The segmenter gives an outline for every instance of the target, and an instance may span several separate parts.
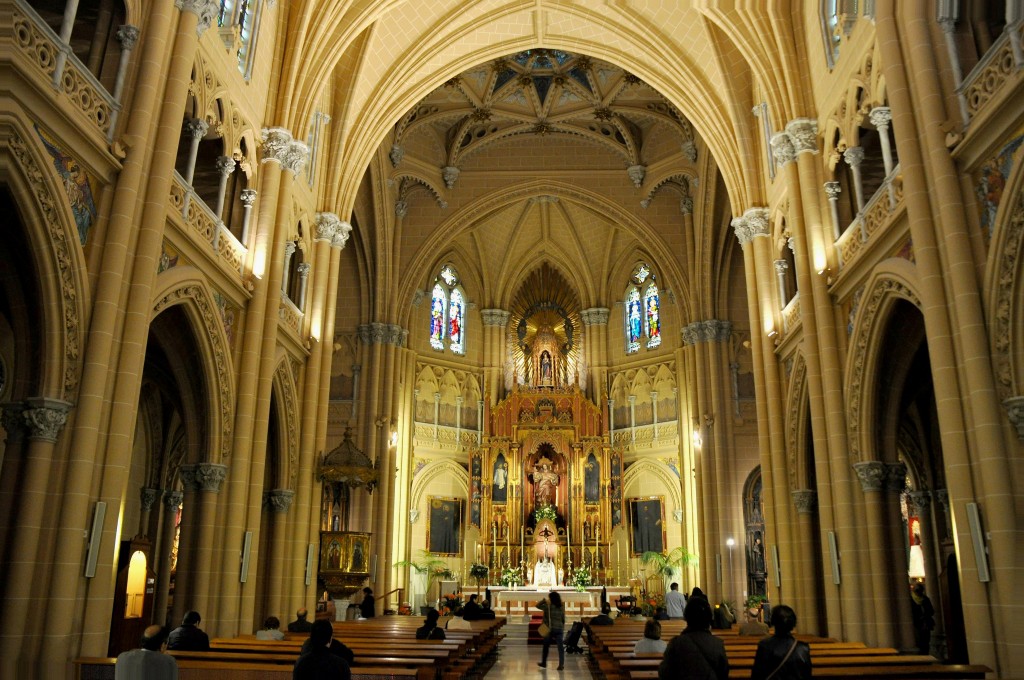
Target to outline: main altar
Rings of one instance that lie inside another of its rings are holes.
[[[511,390],[488,412],[488,433],[480,447],[470,451],[469,524],[480,529],[480,541],[475,560],[489,566],[489,583],[533,587],[543,591],[567,585],[605,584],[615,580],[609,548],[613,531],[623,522],[622,452],[610,446],[605,413],[580,387],[579,362],[574,359],[571,321],[546,310],[537,326],[524,326],[512,365]],[[522,595],[507,595],[522,602]]]

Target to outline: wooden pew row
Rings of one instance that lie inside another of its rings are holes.
[[[982,680],[992,669],[979,665],[946,665],[935,663],[926,666],[908,665],[890,665],[839,667],[813,667],[813,678],[838,678],[852,680],[863,678],[874,678],[889,680]],[[645,670],[629,673],[627,677],[631,680],[657,680],[658,670]],[[750,677],[750,670],[742,669],[735,672],[730,669],[730,680]]]
[[[179,680],[292,680],[292,665],[286,665],[240,662],[223,663],[204,661],[182,660],[178,662],[179,672]],[[434,680],[435,672],[433,668],[404,669],[387,666],[361,666],[352,668],[352,680]],[[95,658],[84,657],[75,660],[75,680],[114,680],[116,658],[110,657]]]

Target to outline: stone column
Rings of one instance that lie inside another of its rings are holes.
[[[154,567],[157,574],[157,582],[153,615],[153,623],[164,625],[170,625],[168,607],[171,565],[176,529],[177,513],[183,502],[183,495],[182,491],[164,490],[163,495],[163,512],[162,525],[155,551]]]
[[[889,132],[889,127],[892,117],[890,108],[881,106],[873,108],[869,115],[870,122],[875,126],[879,136],[885,171],[887,177],[891,176],[894,166],[893,157]]]
[[[198,517],[196,541],[196,558],[192,563],[195,573],[192,607],[201,613],[210,610],[210,595],[215,574],[213,570],[213,558],[219,547],[215,543],[218,520],[217,506],[217,496],[227,473],[227,466],[213,463],[202,463],[182,467],[183,482],[197,492],[198,509]],[[237,570],[234,576],[237,581],[238,575]]]
[[[296,243],[292,241],[284,242],[284,262],[281,280],[281,292],[285,295],[290,297],[292,292],[289,288],[290,286],[290,264],[293,256],[297,248]]]
[[[160,497],[161,490],[153,488],[144,487],[140,489],[140,516],[136,536],[145,537],[149,537],[150,518],[151,510],[153,505]]]
[[[219,177],[218,192],[214,212],[218,220],[223,221],[223,215],[227,185],[228,180],[236,167],[236,162],[231,156],[222,156],[217,158],[216,165]]]
[[[116,180],[105,241],[127,246],[103,249],[87,337],[83,344],[82,372],[73,433],[75,456],[67,462],[55,541],[54,564],[66,565],[54,570],[50,578],[48,610],[73,611],[84,583],[81,570],[81,538],[91,520],[93,476],[103,450],[103,501],[119,504],[130,453],[125,437],[128,419],[134,425],[138,401],[138,382],[146,350],[141,345],[148,334],[148,323],[124,324],[126,315],[148,320],[151,312],[152,292],[167,214],[167,201],[198,38],[198,5],[179,13],[171,0],[156,0],[147,8],[146,39],[143,43],[132,106],[123,136],[128,146],[140,152],[127,154]],[[100,657],[107,652],[113,577],[90,582],[85,617],[76,625],[83,631],[74,653]],[[60,617],[46,622],[43,644],[44,675],[63,676],[71,652],[73,617]],[[108,513],[104,530],[110,550],[100,555],[98,571],[112,570],[117,513]],[[120,409],[114,399],[119,386],[128,402]],[[110,427],[101,434],[98,424],[110,417]],[[110,376],[118,376],[112,386]]]
[[[906,484],[907,468],[903,462],[887,463],[882,500],[883,521],[888,531],[884,538],[886,550],[889,556],[885,563],[888,569],[889,596],[895,610],[892,615],[893,623],[893,633],[896,644],[900,649],[912,649],[914,644],[910,600],[908,592],[908,564],[905,548],[905,528],[901,520],[902,514],[900,496]]]
[[[5,610],[17,616],[19,621],[27,621],[39,594],[33,586],[34,576],[38,569],[37,554],[44,516],[50,501],[48,480],[53,470],[53,456],[56,442],[67,420],[71,404],[57,399],[34,398],[27,400],[21,418],[27,430],[27,441],[22,466],[22,475],[14,517],[15,524],[10,532],[11,549],[8,554],[7,578],[3,588]],[[30,667],[29,653],[23,646],[25,631],[21,626],[14,626],[0,632],[0,676],[13,678],[22,676],[18,669]],[[78,544],[81,553],[82,540]]]
[[[824,189],[829,202],[831,216],[833,227],[833,236],[834,240],[838,240],[842,234],[838,206],[838,201],[841,190],[841,184],[837,181],[829,181],[824,183]]]
[[[600,403],[607,397],[608,381],[608,325],[610,309],[602,307],[596,307],[582,310],[581,315],[586,331],[587,342],[590,349],[590,393],[596,403]]]
[[[55,89],[59,89],[70,48],[69,44],[74,26],[79,0],[66,0],[63,18],[60,31],[58,37],[60,50],[56,56],[56,60],[52,83]]]
[[[307,262],[302,262],[297,266],[297,270],[299,277],[299,287],[297,305],[300,311],[305,312],[305,301],[308,278],[311,268],[311,264]]]
[[[658,414],[657,405],[658,393],[655,391],[651,391],[650,396],[652,403],[653,427],[653,434],[655,441],[658,437]]]
[[[893,603],[888,585],[889,577],[888,570],[884,567],[892,557],[885,550],[887,529],[883,515],[883,499],[881,494],[886,475],[886,465],[879,461],[866,461],[853,464],[864,494],[865,522],[868,538],[867,550],[872,568],[869,575],[871,586],[866,611],[874,613],[874,624],[869,620],[865,630],[867,643],[871,646],[892,647],[896,643],[890,611]]]
[[[288,518],[288,513],[295,495],[294,491],[286,489],[277,489],[263,493],[263,506],[270,511],[270,539],[268,545],[269,553],[262,562],[269,567],[266,581],[268,594],[266,606],[267,613],[276,613],[279,617],[291,609],[290,603],[285,602],[283,590],[283,576],[288,558],[286,545]],[[252,563],[250,561],[250,575],[253,575]]]
[[[511,313],[501,309],[482,309],[481,314],[484,333],[484,362],[486,367],[487,383],[487,395],[490,407],[495,406],[503,390],[504,382],[503,367],[505,358],[502,349],[503,336]]]
[[[291,540],[286,553],[295,567],[287,576],[286,590],[289,611],[295,602],[307,602],[304,569],[311,527],[319,528],[319,505],[322,492],[321,485],[314,477],[313,470],[318,461],[314,447],[316,436],[316,418],[319,408],[319,393],[320,371],[325,355],[334,351],[332,338],[324,338],[324,328],[332,242],[342,222],[335,213],[318,212],[315,219],[313,249],[313,290],[311,306],[308,315],[312,346],[303,376],[301,387],[302,392],[298,467],[295,495],[295,512],[289,515]]]
[[[257,480],[262,485],[262,463],[257,474],[253,471],[254,437],[265,330],[272,325],[271,336],[276,340],[279,298],[278,289],[280,278],[274,280],[267,268],[267,260],[272,260],[277,224],[277,211],[284,165],[292,140],[290,132],[281,128],[267,128],[262,131],[260,171],[262,175],[259,216],[252,246],[249,250],[249,263],[252,268],[254,288],[242,333],[236,399],[230,475],[225,496],[219,509],[224,519],[224,530],[217,628],[219,634],[231,636],[238,634],[244,618],[239,609],[241,597],[237,571],[237,557],[240,552],[245,531],[252,528],[249,520],[250,480]],[[278,260],[283,264],[283,246]],[[251,621],[245,621],[245,630],[250,627]],[[246,586],[254,589],[255,580]]]
[[[786,260],[782,259],[778,259],[773,262],[774,268],[776,273],[778,285],[778,291],[780,302],[780,309],[784,309],[789,300],[786,289],[786,276],[789,266]]]
[[[249,248],[249,234],[252,212],[252,208],[257,198],[257,194],[256,190],[250,189],[245,189],[241,191],[240,200],[243,206],[243,212],[242,231],[240,241],[244,247]]]
[[[123,88],[128,66],[130,62],[130,56],[138,40],[140,32],[138,27],[126,24],[117,29],[116,37],[122,47],[112,95],[118,106],[112,110],[108,135],[108,142],[114,138],[118,119],[123,105],[122,98]]]
[[[630,423],[631,433],[630,431],[631,444],[635,445],[636,431],[635,406],[636,395],[629,395],[628,398],[630,414]]]
[[[456,450],[461,452],[461,418],[462,404],[464,403],[464,399],[461,395],[456,397]]]
[[[863,148],[859,147],[849,147],[844,153],[844,160],[851,169],[854,188],[854,192],[858,214],[863,210],[865,203],[865,198],[863,195],[863,188],[861,172],[861,165],[865,156]]]
[[[437,442],[439,438],[439,415],[440,393],[435,391],[434,396],[434,442]]]
[[[0,423],[6,434],[0,462],[0,584],[7,583],[6,575],[9,562],[7,552],[9,548],[8,537],[17,524],[15,507],[21,494],[20,470],[23,462],[26,426],[23,415],[26,405],[22,402],[10,402],[0,404]]]
[[[183,177],[187,186],[192,187],[199,143],[206,135],[210,126],[204,119],[198,118],[192,118],[186,120],[184,124],[184,131],[189,140],[189,150]]]
[[[799,549],[795,551],[798,556],[794,565],[797,571],[796,586],[801,613],[801,630],[806,633],[822,634],[819,626],[818,601],[816,583],[820,577],[814,552],[818,550],[815,541],[813,520],[817,497],[816,491],[808,489],[791,490],[792,501],[797,514],[797,542]]]

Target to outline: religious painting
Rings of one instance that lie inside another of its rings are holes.
[[[591,452],[587,458],[584,467],[584,490],[585,502],[590,503],[597,503],[600,499],[600,464],[595,455]]]
[[[321,531],[321,537],[319,571],[335,571],[357,573],[369,573],[369,543],[370,535],[366,533],[339,531]]]
[[[642,322],[640,295],[639,291],[634,285],[628,292],[625,306],[626,324],[627,353],[636,353],[640,348],[640,342],[642,331]]]
[[[652,282],[646,290],[644,295],[646,314],[646,328],[648,337],[647,348],[650,349],[659,346],[661,342],[661,334],[659,295],[657,286]]]
[[[99,182],[89,174],[77,159],[67,154],[47,132],[35,125],[36,132],[53,161],[53,165],[64,187],[66,198],[76,224],[80,244],[85,247],[90,229],[97,216],[97,209],[94,197],[96,193],[93,188]]]
[[[445,318],[445,305],[447,296],[443,287],[439,284],[435,284],[433,288],[431,304],[430,331],[430,343],[433,349],[438,350],[444,350]]]
[[[612,453],[610,461],[610,484],[609,491],[611,506],[612,529],[622,524],[622,470],[621,457],[619,453]]]
[[[429,507],[427,533],[428,552],[441,555],[461,555],[463,503],[462,499],[429,496],[428,499]]]
[[[665,527],[662,497],[645,497],[628,499],[630,522],[630,530],[632,554],[637,557],[646,552],[663,552],[666,544]]]
[[[464,302],[460,289],[453,289],[451,292],[449,312],[450,338],[450,347],[452,351],[458,354],[464,354]]]
[[[491,499],[493,503],[506,503],[508,492],[508,465],[505,456],[500,451],[496,458],[493,466]]]
[[[473,452],[470,457],[470,517],[469,522],[471,526],[480,527],[481,522],[482,502],[482,454],[479,452]]]

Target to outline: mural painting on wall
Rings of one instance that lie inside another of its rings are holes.
[[[98,185],[97,180],[88,173],[77,160],[63,151],[52,138],[37,125],[33,126],[53,161],[54,166],[64,186],[65,192],[78,232],[80,244],[85,247],[90,229],[97,214],[93,187]]]
[[[492,502],[502,504],[507,502],[508,489],[508,465],[505,456],[500,451],[494,462],[492,473],[492,490],[491,494]]]
[[[585,502],[590,503],[598,503],[600,499],[600,464],[595,455],[591,452],[587,458],[585,465],[584,480],[584,488]]]
[[[646,552],[663,552],[665,547],[665,526],[662,500],[658,498],[634,498],[629,500],[632,550],[634,555],[641,555]]]
[[[470,480],[471,488],[469,525],[479,528],[481,523],[482,494],[481,490],[482,454],[479,452],[474,452],[470,458]]]
[[[613,453],[611,457],[610,474],[610,493],[612,529],[622,524],[622,471],[621,458],[618,453]]]
[[[1006,145],[992,158],[979,169],[976,191],[979,201],[981,224],[986,242],[991,238],[995,223],[995,219],[1005,186],[1006,181],[1012,171],[1015,160],[1014,156],[1018,149],[1024,141],[1024,134],[1015,138]]]
[[[184,261],[179,252],[169,243],[165,240],[162,245],[161,254],[158,263],[157,274],[161,273],[175,267],[180,263],[184,264]]]
[[[461,553],[462,507],[462,499],[436,497],[430,496],[429,501],[429,509],[427,533],[428,552],[444,555],[457,555]]]

